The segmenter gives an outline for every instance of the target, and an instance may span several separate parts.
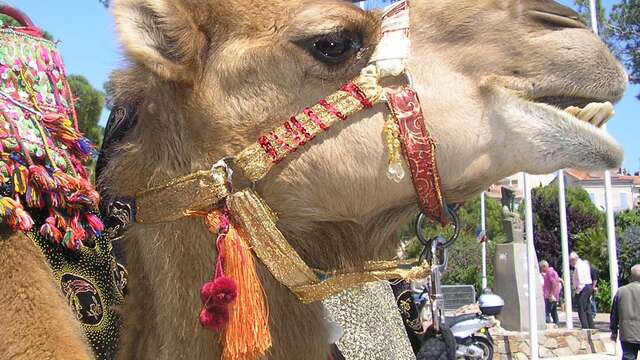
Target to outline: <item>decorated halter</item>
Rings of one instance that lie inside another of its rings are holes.
[[[401,279],[410,280],[429,276],[430,268],[426,262],[370,261],[357,271],[337,271],[325,272],[310,268],[296,252],[276,226],[277,217],[253,189],[234,191],[232,178],[235,170],[254,183],[264,178],[272,168],[292,153],[303,147],[337,123],[346,121],[355,114],[384,101],[390,110],[384,129],[389,164],[387,177],[399,183],[405,175],[402,163],[403,154],[408,163],[420,207],[429,217],[443,224],[447,222],[435,157],[436,144],[426,129],[418,95],[412,88],[406,65],[410,50],[408,1],[400,1],[384,10],[382,38],[369,64],[360,75],[323,100],[295,115],[278,127],[260,136],[257,141],[234,156],[228,157],[213,165],[212,170],[200,171],[137,194],[130,216],[137,222],[149,224],[173,221],[189,216],[203,216],[208,229],[216,236],[217,259],[212,279],[201,287],[202,308],[200,319],[202,325],[214,331],[222,331],[223,359],[258,359],[271,347],[267,307],[262,287],[256,271],[253,254],[260,260],[278,282],[285,286],[302,302],[309,303],[322,300],[342,290],[365,283],[380,280]],[[381,88],[380,78],[403,75],[409,80],[407,86]],[[219,204],[213,211],[208,211],[213,204]]]

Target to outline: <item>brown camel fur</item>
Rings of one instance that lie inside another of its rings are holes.
[[[79,322],[75,318],[62,296],[60,289],[51,272],[46,259],[30,239],[20,233],[12,233],[7,227],[1,229],[0,250],[0,267],[2,274],[0,297],[0,359],[57,359],[84,360],[93,358],[88,346]]]
[[[138,104],[139,123],[124,139],[100,181],[111,195],[126,196],[196,170],[207,169],[218,159],[241,150],[261,134],[336,89],[359,73],[378,42],[379,14],[364,12],[345,1],[321,0],[115,0],[113,7],[118,32],[130,65],[113,76],[114,102]],[[447,201],[461,202],[501,178],[517,172],[546,173],[565,167],[610,168],[619,165],[623,154],[613,140],[597,128],[549,104],[564,106],[619,100],[626,86],[626,74],[600,41],[578,20],[572,11],[548,0],[413,0],[412,5],[412,57],[409,65],[424,106],[428,128],[439,143],[437,155]],[[385,178],[386,158],[382,136],[385,109],[381,104],[337,126],[305,149],[290,156],[255,188],[280,215],[279,227],[309,265],[326,270],[359,265],[365,260],[391,257],[399,243],[390,240],[397,229],[418,207],[409,177],[398,185]],[[124,359],[218,359],[220,352],[217,335],[201,328],[197,320],[201,304],[197,290],[212,274],[214,240],[197,218],[158,225],[132,225],[125,236],[131,292],[124,307],[126,322],[120,357]],[[267,359],[326,359],[328,349],[321,304],[302,305],[259,264],[259,270],[268,296],[273,345]],[[334,41],[348,37],[353,50],[332,64],[317,51],[318,40]]]

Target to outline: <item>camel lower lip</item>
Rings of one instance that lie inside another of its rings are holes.
[[[572,120],[586,124],[598,130],[612,118],[615,113],[613,106],[609,101],[590,101],[584,97],[580,99],[565,97],[561,98],[557,97],[553,99],[565,99],[565,101],[553,101],[557,104],[562,103],[567,106],[554,105],[542,100],[542,98],[533,100],[529,100],[530,102],[548,107],[568,115]]]

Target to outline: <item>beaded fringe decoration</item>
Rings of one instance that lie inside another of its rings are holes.
[[[78,250],[86,238],[99,235],[103,230],[103,224],[93,212],[97,207],[99,196],[90,183],[82,162],[89,159],[93,151],[92,145],[78,130],[74,100],[67,82],[62,61],[53,43],[39,36],[37,32],[27,34],[10,28],[0,29],[0,85],[0,179],[2,196],[0,200],[0,218],[13,230],[28,231],[36,226],[32,214],[38,212],[39,234],[50,241],[71,250]]]

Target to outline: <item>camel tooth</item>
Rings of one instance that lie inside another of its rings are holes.
[[[577,116],[581,110],[581,108],[575,106],[571,106],[563,110],[573,116],[577,117]]]
[[[593,124],[598,127],[602,126],[615,115],[615,111],[612,104],[610,102],[606,102],[602,104],[600,111],[597,115]]]
[[[596,103],[591,103],[586,106],[578,113],[577,117],[582,120],[589,123],[592,123],[594,118],[600,111],[600,104]]]
[[[589,104],[583,108],[580,108],[575,106],[571,106],[565,109],[564,111],[577,118],[581,120],[591,124],[597,127],[600,127],[606,123],[615,113],[613,106],[610,102],[598,103],[589,103]]]

